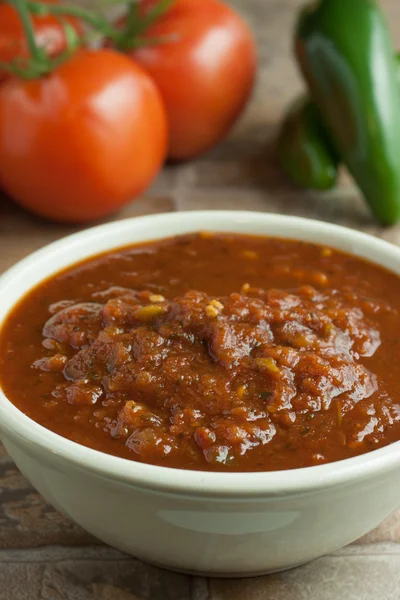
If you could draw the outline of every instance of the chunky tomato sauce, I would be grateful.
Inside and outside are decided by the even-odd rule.
[[[315,465],[359,455],[400,439],[400,385],[396,367],[400,360],[400,278],[379,267],[332,249],[301,242],[249,236],[204,233],[157,241],[98,256],[54,276],[29,293],[10,314],[0,336],[0,383],[8,398],[29,417],[62,436],[104,452],[139,461],[179,468],[228,471],[266,471]]]

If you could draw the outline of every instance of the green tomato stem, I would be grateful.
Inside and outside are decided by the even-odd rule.
[[[44,68],[45,71],[47,66],[47,58],[45,52],[36,44],[32,22],[28,7],[26,0],[11,0],[11,3],[19,15],[26,38],[31,57],[34,64],[34,69],[40,71]]]
[[[21,21],[30,55],[28,60],[17,58],[9,63],[0,63],[0,68],[23,79],[34,79],[39,78],[50,73],[69,58],[74,51],[79,47],[81,40],[71,24],[63,21],[62,14],[59,19],[60,23],[64,30],[67,48],[65,52],[55,58],[49,57],[45,48],[42,48],[36,44],[34,27],[32,21],[32,14],[42,16],[44,16],[51,13],[43,3],[35,2],[31,2],[28,0],[9,0],[11,4],[15,9]]]
[[[166,13],[171,7],[176,0],[160,0],[147,14],[147,15],[142,18],[140,22],[140,26],[139,34],[145,32],[148,28],[151,25],[158,19]]]
[[[89,9],[72,5],[62,5],[48,4],[38,1],[27,0],[27,5],[32,14],[46,16],[50,14],[56,16],[68,16],[75,17],[84,22],[97,32],[113,40],[117,35],[117,31],[108,21],[105,17]]]
[[[141,17],[139,13],[139,4],[133,0],[130,5],[125,27],[119,31],[118,38],[114,42],[116,46],[119,50],[128,50],[140,47],[143,45],[138,38],[156,21],[167,12],[175,1],[176,0],[160,0],[155,5],[145,16]]]
[[[48,4],[40,0],[10,0],[14,2],[23,2],[31,14],[46,16],[53,15],[58,17],[67,16],[74,17],[85,23],[90,29],[111,41],[118,50],[125,51],[162,42],[165,38],[152,38],[150,43],[146,38],[141,37],[153,23],[169,10],[175,0],[159,0],[145,16],[140,15],[138,0],[105,0],[105,4],[128,4],[128,13],[124,27],[120,28],[112,25],[105,16],[91,9],[73,5],[55,4]]]

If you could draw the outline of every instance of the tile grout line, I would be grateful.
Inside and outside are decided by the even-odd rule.
[[[50,563],[67,562],[71,560],[88,562],[119,561],[126,562],[128,561],[143,562],[138,559],[107,546],[53,546],[49,545],[41,548],[7,549],[0,550],[0,564],[17,563],[38,563],[43,562]],[[395,542],[386,542],[382,543],[377,543],[361,545],[351,545],[326,555],[322,558],[332,559],[344,557],[350,558],[352,557],[373,556],[379,557],[390,556],[400,556],[400,544]]]

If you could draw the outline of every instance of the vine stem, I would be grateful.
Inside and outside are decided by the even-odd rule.
[[[31,17],[26,0],[12,0],[12,4],[15,8],[19,15],[23,27],[31,57],[37,66],[43,65],[45,56],[42,49],[38,46],[35,40],[33,27]]]
[[[97,14],[91,10],[81,7],[70,5],[45,4],[38,1],[27,0],[27,7],[32,14],[42,15],[67,16],[75,17],[80,20],[88,24],[91,28],[113,40],[118,37],[118,31],[108,22],[106,18],[101,15]]]
[[[159,0],[150,10],[145,16],[141,17],[139,11],[139,2],[132,2],[128,12],[125,28],[120,31],[118,37],[115,41],[117,48],[121,50],[128,50],[136,47],[140,47],[141,43],[136,40],[141,35],[156,21],[167,12],[174,2],[176,0]]]
[[[169,10],[175,0],[159,0],[149,11],[145,16],[140,15],[139,6],[139,0],[105,0],[104,5],[110,5],[115,4],[128,5],[128,13],[123,27],[114,26],[108,21],[106,17],[91,9],[73,5],[57,4],[47,4],[40,0],[11,0],[15,2],[24,1],[32,14],[41,15],[68,16],[75,17],[85,23],[92,29],[112,42],[117,49],[125,51],[148,44],[139,38],[154,22]],[[152,42],[157,43],[155,37]]]

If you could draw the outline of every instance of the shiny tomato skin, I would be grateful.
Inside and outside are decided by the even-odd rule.
[[[139,194],[149,185],[164,161],[167,145],[167,125],[165,111],[157,89],[147,74],[127,57],[112,50],[82,50],[51,74],[39,80],[25,81],[10,79],[0,86],[0,185],[17,203],[37,214],[56,221],[83,222],[100,218],[116,210]]]
[[[8,63],[17,58],[24,59],[28,58],[29,54],[25,36],[18,13],[12,5],[0,2],[0,62],[4,62]],[[54,17],[50,15],[41,17],[33,15],[32,20],[36,41],[40,47],[45,48],[49,56],[53,57],[58,55],[66,49],[66,42],[64,30],[59,21]],[[73,26],[78,33],[82,33],[82,27],[78,20],[72,17],[65,17],[66,21]],[[9,72],[0,69],[0,82],[9,77]],[[55,4],[58,0],[44,0],[49,4]]]
[[[255,44],[251,31],[238,13],[219,0],[175,0],[170,9],[148,29],[144,37],[165,39],[161,42],[132,51],[131,55],[150,75],[158,86],[166,106],[170,130],[169,157],[173,159],[188,159],[203,153],[214,146],[226,135],[241,113],[249,98],[254,82],[257,62]],[[157,0],[142,0],[141,7],[145,14]]]

